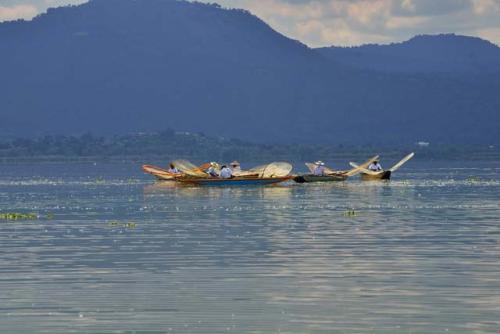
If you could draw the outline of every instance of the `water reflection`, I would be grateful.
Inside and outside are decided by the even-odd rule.
[[[222,198],[225,196],[230,196],[234,198],[251,197],[257,197],[261,199],[265,196],[269,198],[283,199],[289,196],[290,190],[290,183],[267,186],[228,187],[210,187],[198,186],[166,181],[167,182],[157,182],[144,186],[143,190],[145,195],[169,195],[192,197],[199,198],[197,197]]]

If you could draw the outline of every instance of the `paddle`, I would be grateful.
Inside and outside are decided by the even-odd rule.
[[[373,175],[378,175],[384,172],[383,170],[381,171],[373,171],[362,167],[352,162],[349,163],[349,164],[356,169],[358,169],[362,172],[366,174]]]
[[[396,171],[398,169],[415,155],[414,154],[413,152],[411,153],[405,157],[400,161],[388,170],[390,170],[392,172]]]
[[[353,162],[349,162],[349,166],[350,165],[355,168],[360,170],[362,172],[366,174],[373,175],[378,175],[384,172],[383,170],[379,171],[375,171],[367,169],[358,165]]]
[[[370,165],[370,164],[379,159],[379,156],[377,155],[369,159],[357,167],[355,167],[346,173],[347,176],[353,176],[359,173],[364,169]]]

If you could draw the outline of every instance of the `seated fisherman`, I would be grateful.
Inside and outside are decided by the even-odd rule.
[[[381,165],[380,165],[378,160],[376,160],[372,162],[368,167],[369,170],[374,171],[381,171],[383,170]]]
[[[168,172],[173,174],[177,174],[181,172],[171,163],[170,162]]]
[[[314,175],[319,176],[324,176],[325,174],[325,165],[322,161],[318,161],[316,162],[315,163],[316,167],[314,168],[313,173]]]
[[[241,167],[239,162],[238,161],[234,161],[230,163],[230,170],[231,168],[233,175],[236,171],[236,173],[241,172]]]
[[[229,179],[233,177],[232,172],[230,168],[229,168],[225,165],[221,166],[220,177],[224,179]]]
[[[215,167],[218,165],[214,162],[212,162],[211,161],[210,166],[205,172],[211,176],[213,177],[217,177],[219,176],[215,169]]]

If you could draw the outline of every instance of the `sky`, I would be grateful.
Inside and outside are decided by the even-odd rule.
[[[403,41],[420,34],[454,33],[484,38],[500,46],[500,0],[207,0],[201,2],[218,3],[224,7],[246,9],[258,16],[280,33],[314,47],[335,45],[340,46],[350,46],[371,43],[387,43]],[[51,7],[85,2],[85,0],[0,0],[0,21],[12,20],[20,18],[29,19]]]

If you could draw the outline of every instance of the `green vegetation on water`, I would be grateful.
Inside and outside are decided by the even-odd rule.
[[[18,220],[34,220],[38,219],[38,216],[36,214],[32,213],[0,213],[0,220],[11,220],[9,221]]]
[[[351,210],[348,210],[344,212],[344,216],[349,217],[353,217],[357,216],[357,214],[355,210],[353,209],[349,209]]]

